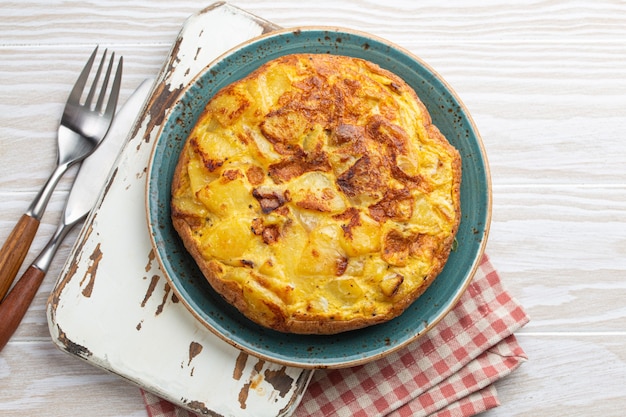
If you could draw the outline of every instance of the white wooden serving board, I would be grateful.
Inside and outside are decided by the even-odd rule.
[[[176,297],[159,268],[150,241],[145,208],[146,167],[166,112],[174,106],[182,89],[211,61],[225,51],[248,39],[278,27],[227,4],[216,3],[190,17],[185,23],[154,83],[153,88],[100,197],[99,203],[87,220],[51,294],[47,307],[48,322],[53,341],[61,349],[96,366],[116,374],[143,388],[196,413],[226,416],[280,416],[290,414],[298,404],[312,376],[312,371],[278,365],[245,354],[220,339],[199,323]]]

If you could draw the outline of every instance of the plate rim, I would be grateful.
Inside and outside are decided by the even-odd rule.
[[[152,250],[162,273],[177,298],[202,326],[231,346],[261,359],[284,365],[307,369],[335,369],[361,365],[384,357],[397,351],[427,334],[452,311],[471,283],[484,257],[491,226],[493,197],[491,171],[482,137],[472,116],[467,107],[449,83],[428,63],[411,51],[382,37],[368,32],[339,26],[317,25],[306,25],[274,30],[251,38],[225,51],[209,62],[185,85],[177,91],[177,97],[165,113],[151,149],[146,170],[145,199],[144,209]],[[245,47],[258,42],[283,35],[314,31],[352,35],[373,40],[403,54],[420,65],[443,85],[447,93],[455,99],[463,113],[475,137],[483,165],[486,189],[485,220],[483,235],[464,282],[456,290],[455,296],[448,301],[448,305],[435,319],[428,322],[422,330],[381,352],[349,360],[323,361],[319,362],[289,359],[285,355],[275,352],[271,355],[244,345],[224,334],[199,315],[183,295],[168,272],[161,255],[151,219],[151,180],[155,162],[155,155],[166,126],[176,108],[188,92],[207,71],[218,63]]]

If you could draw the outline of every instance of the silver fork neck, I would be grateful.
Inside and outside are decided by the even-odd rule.
[[[44,185],[40,190],[35,198],[26,212],[27,215],[41,221],[44,212],[52,194],[58,182],[65,172],[66,172],[70,165],[69,163],[60,163],[55,169]]]
[[[34,261],[32,265],[45,273],[47,272],[56,253],[67,234],[71,231],[74,226],[84,219],[84,215],[83,217],[70,222],[66,222],[65,219],[59,223],[55,232],[52,237],[38,256]]]
[[[57,153],[57,166],[35,198],[26,213],[28,215],[40,221],[51,196],[59,180],[70,167],[81,161],[92,152],[98,144],[97,142],[93,143],[95,139],[85,137],[78,133],[62,125],[60,125],[57,135],[58,144]]]

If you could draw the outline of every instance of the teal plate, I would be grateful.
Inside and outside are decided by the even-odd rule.
[[[209,65],[185,90],[169,114],[156,142],[150,162],[147,189],[147,208],[150,233],[162,270],[180,299],[201,322],[222,339],[242,350],[258,357],[287,365],[305,368],[333,368],[357,365],[379,358],[404,346],[426,333],[454,306],[470,282],[480,262],[487,239],[491,214],[491,195],[489,169],[480,137],[468,112],[447,83],[422,61],[408,52],[386,41],[364,33],[344,29],[312,27],[277,31],[252,40],[228,52]],[[398,75],[411,85],[429,110],[434,123],[461,153],[463,164],[461,192],[462,218],[457,236],[458,246],[451,254],[443,271],[423,295],[400,316],[388,322],[362,329],[329,336],[285,334],[267,329],[251,322],[214,292],[181,242],[170,221],[170,192],[171,180],[182,148],[198,117],[211,97],[223,87],[245,76],[268,61],[291,53],[316,53],[345,55],[366,59]]]

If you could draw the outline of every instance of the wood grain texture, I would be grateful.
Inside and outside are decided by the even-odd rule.
[[[21,322],[25,314],[32,302],[45,276],[45,272],[33,266],[29,266],[22,276],[16,282],[10,291],[0,304],[0,323],[2,323],[0,330],[0,351],[4,348]]]
[[[6,239],[0,251],[0,300],[3,300],[14,280],[30,247],[40,223],[39,219],[23,214],[19,219],[17,223]]]
[[[0,397],[0,415],[20,417],[49,416],[123,416],[132,417],[146,416],[145,408],[139,394],[139,389],[123,381],[119,377],[104,372],[88,364],[60,352],[56,348],[49,340],[10,342],[0,354],[0,386],[2,390]]]
[[[483,414],[488,417],[499,416],[515,417],[546,416],[619,416],[623,414],[624,400],[624,385],[626,381],[626,349],[624,349],[624,335],[588,334],[578,334],[572,335],[547,333],[545,334],[521,335],[519,339],[533,363],[525,364],[508,378],[497,385],[502,405],[496,409]]]
[[[531,359],[512,375],[496,384],[503,404],[486,416],[622,415],[626,402],[626,233],[626,6],[623,1],[535,0],[514,5],[505,0],[449,1],[302,0],[296,5],[288,0],[244,0],[231,3],[288,28],[300,25],[336,25],[369,32],[397,43],[425,60],[446,79],[468,107],[482,135],[489,158],[493,180],[493,222],[487,250],[505,285],[526,307],[532,319],[518,336]],[[55,133],[67,94],[96,42],[124,55],[125,69],[121,101],[146,77],[156,75],[185,19],[208,4],[191,1],[55,1],[31,0],[20,2],[0,1],[0,239],[4,240],[55,165]],[[44,310],[45,302],[78,231],[66,239],[21,326],[0,355],[0,415],[23,416],[49,415],[145,416],[138,390],[124,381],[57,351],[50,342]],[[64,176],[42,221],[25,266],[52,235],[74,172]]]

